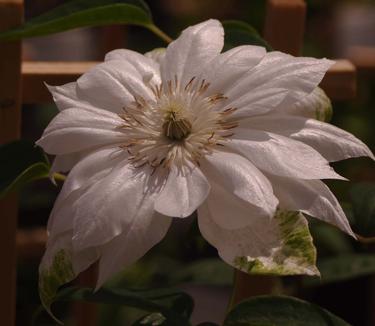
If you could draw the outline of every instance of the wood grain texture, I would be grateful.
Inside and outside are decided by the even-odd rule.
[[[303,41],[306,11],[306,3],[302,0],[268,0],[267,4],[264,31],[264,37],[267,41],[274,49],[297,56],[301,52]]]
[[[21,42],[0,42],[0,144],[2,144],[18,139],[20,135],[21,115]],[[0,287],[2,292],[0,298],[0,308],[1,324],[8,326],[15,325],[15,307],[16,285],[16,242],[17,220],[17,197],[14,195],[10,195],[0,201],[0,217],[2,222],[0,230],[0,253],[3,263],[0,269]],[[0,31],[6,30],[22,23],[23,17],[23,5],[22,1],[8,0],[0,0]]]

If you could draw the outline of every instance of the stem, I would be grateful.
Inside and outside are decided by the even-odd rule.
[[[56,180],[64,182],[66,178],[66,176],[62,174],[58,173],[54,173],[53,175],[53,179]]]
[[[375,237],[364,237],[360,235],[356,234],[358,241],[364,244],[375,244]]]
[[[170,43],[174,40],[173,39],[157,27],[156,25],[152,24],[148,26],[148,29],[158,36],[167,43],[169,44]]]

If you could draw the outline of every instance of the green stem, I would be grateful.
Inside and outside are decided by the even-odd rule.
[[[161,30],[156,26],[153,24],[148,26],[148,29],[158,36],[167,43],[169,44],[170,43],[174,40],[173,39]]]
[[[226,311],[226,315],[230,312],[235,305],[235,292],[238,285],[237,284],[238,279],[236,271],[236,269],[233,269],[233,281],[231,294],[227,307]]]
[[[53,175],[53,179],[55,180],[64,182],[66,180],[66,176],[62,174],[58,173],[54,173]]]

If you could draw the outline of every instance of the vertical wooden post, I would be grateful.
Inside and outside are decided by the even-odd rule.
[[[275,50],[279,50],[296,56],[300,54],[302,46],[304,31],[306,8],[306,3],[302,0],[268,0],[265,22],[264,33],[264,37]]]
[[[96,304],[92,303],[81,302],[73,304],[73,311],[75,324],[78,326],[93,326],[97,325],[98,321],[98,310]],[[90,266],[88,270],[84,271],[81,275],[79,275],[77,280],[78,286],[82,287],[86,287],[95,288],[98,274],[98,265],[97,263],[91,266]]]
[[[20,138],[21,112],[21,42],[0,42],[0,144],[1,144]],[[0,215],[1,219],[0,238],[0,253],[3,263],[0,269],[0,286],[1,290],[0,303],[0,308],[1,324],[11,326],[15,324],[15,304],[16,282],[16,239],[17,217],[17,200],[16,196],[9,196],[0,201]],[[21,24],[23,19],[23,0],[0,0],[0,31],[8,29]]]

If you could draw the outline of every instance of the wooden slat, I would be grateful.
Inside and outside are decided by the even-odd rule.
[[[294,55],[299,55],[302,48],[306,10],[306,3],[302,0],[268,0],[265,20],[264,37],[274,49]]]
[[[1,144],[20,138],[21,110],[21,46],[20,42],[0,42],[0,144]],[[1,220],[0,237],[0,256],[3,262],[0,269],[0,286],[1,290],[0,303],[0,311],[1,325],[11,326],[15,324],[15,305],[16,283],[16,239],[17,217],[17,196],[10,195],[0,201],[0,216]],[[23,15],[23,2],[20,0],[0,0],[0,31],[8,29],[17,26],[22,23]]]
[[[374,73],[375,71],[375,46],[371,47],[372,46],[353,46],[348,49],[347,53],[347,57],[354,65],[359,71],[369,73]]]
[[[23,94],[23,103],[48,103],[52,101],[52,97],[45,87],[44,82],[51,85],[61,85],[75,80],[89,69],[100,62],[24,62],[22,66]],[[336,64],[328,71],[322,83],[322,86],[333,100],[351,99],[355,96],[356,90],[356,68],[347,60],[338,60]]]
[[[355,98],[356,94],[356,68],[350,61],[342,59],[344,60],[337,60],[335,65],[331,67],[331,68],[324,78],[320,85],[326,92],[329,97],[334,100],[347,100]]]
[[[30,260],[40,260],[45,250],[47,239],[47,232],[45,227],[39,227],[41,228],[25,229],[19,229],[17,232],[16,242],[17,246],[17,257],[19,261]]]
[[[29,104],[40,103],[47,103],[52,101],[51,95],[45,86],[44,83],[51,85],[60,85],[74,81],[85,72],[100,62],[23,62],[22,67],[22,74],[23,92],[22,97],[23,103]]]

